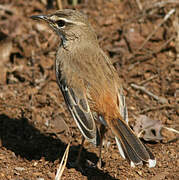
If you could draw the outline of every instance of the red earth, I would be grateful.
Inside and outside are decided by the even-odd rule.
[[[62,3],[63,8],[70,8],[77,9],[87,14],[97,34],[101,47],[109,55],[123,82],[129,114],[130,124],[132,128],[136,123],[136,117],[143,114],[151,119],[160,121],[164,127],[179,129],[179,88],[178,84],[179,62],[179,29],[178,18],[179,2],[173,1],[164,3],[158,0],[141,0],[131,1],[125,0],[121,1],[117,0],[84,0],[78,1],[77,5],[72,5],[73,1],[37,0],[1,0],[0,5],[0,116],[0,180],[42,180],[54,179],[64,152],[69,141],[72,140],[67,165],[63,173],[62,179],[72,180],[79,179],[86,180],[127,179],[148,180],[179,179],[178,137],[174,132],[168,131],[161,132],[163,139],[159,141],[145,141],[146,145],[152,150],[158,162],[155,168],[141,167],[132,168],[119,154],[112,134],[109,130],[106,135],[107,146],[102,149],[103,168],[99,169],[94,166],[98,159],[98,149],[86,142],[82,151],[81,166],[83,170],[71,167],[70,163],[76,158],[81,140],[81,134],[67,109],[60,91],[56,83],[54,68],[55,53],[59,43],[59,38],[45,24],[32,21],[29,17],[33,15],[53,12],[59,8],[58,2]],[[154,97],[139,89],[132,88],[132,83],[141,86],[156,96]],[[72,134],[72,138],[68,132],[68,128]],[[164,19],[168,13],[168,20]]]

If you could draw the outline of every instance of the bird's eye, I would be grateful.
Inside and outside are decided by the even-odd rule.
[[[56,20],[56,24],[59,26],[57,27],[64,27],[65,25],[65,21],[63,20],[59,20],[57,22]]]

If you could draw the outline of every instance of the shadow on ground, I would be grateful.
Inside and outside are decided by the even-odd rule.
[[[50,135],[46,135],[42,133],[32,125],[28,122],[27,118],[23,117],[18,119],[16,118],[11,118],[4,114],[0,114],[0,138],[2,143],[2,147],[4,147],[9,150],[15,153],[16,155],[31,161],[32,160],[39,160],[43,157],[47,161],[53,162],[56,160],[61,159],[65,150],[67,145],[60,140],[61,139],[56,139]],[[84,164],[86,164],[86,159],[89,159],[96,163],[98,159],[96,154],[89,152],[83,148],[80,166],[82,167],[82,169],[76,168],[76,170],[80,171],[83,175],[88,177],[89,180],[94,179],[109,179],[116,180],[112,177],[107,173],[102,172],[104,171],[98,169],[94,167],[88,167]],[[70,162],[75,160],[78,154],[79,146],[70,146],[70,154],[68,159],[67,168],[71,168],[70,166]]]

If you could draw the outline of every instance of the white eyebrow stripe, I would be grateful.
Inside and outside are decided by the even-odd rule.
[[[77,21],[72,21],[65,18],[59,18],[62,20],[67,21],[65,22],[70,23],[80,25],[86,25],[84,23]]]
[[[86,24],[78,21],[72,21],[65,18],[59,18],[59,16],[57,20],[57,18],[52,16],[52,20],[56,21],[61,20],[62,20],[68,23],[79,25],[84,25]]]

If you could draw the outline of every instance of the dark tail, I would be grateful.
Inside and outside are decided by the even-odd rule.
[[[133,132],[127,124],[122,120],[118,119],[113,119],[115,120],[110,121],[110,126],[112,131],[116,137],[115,137],[119,150],[120,154],[130,162],[131,166],[140,165],[138,164],[148,163],[148,166],[151,167],[155,167],[156,163],[155,157],[154,156],[150,151],[139,139]]]

